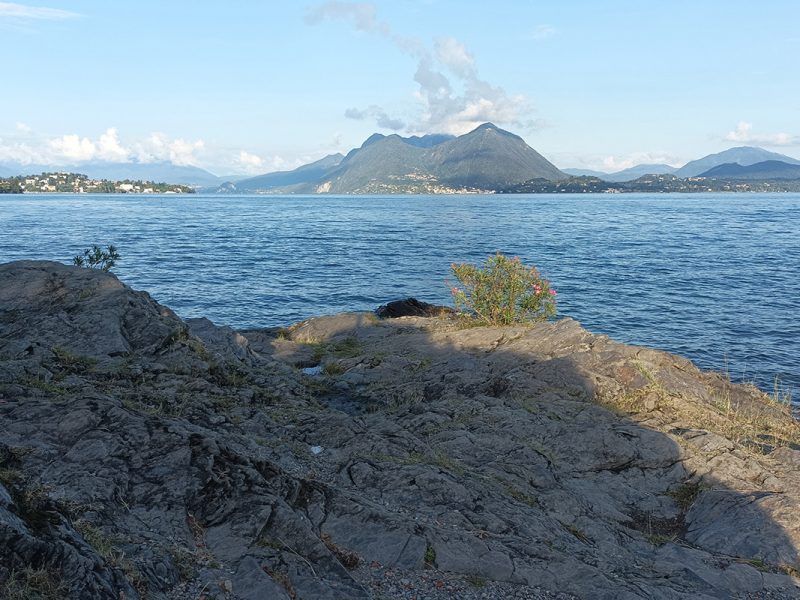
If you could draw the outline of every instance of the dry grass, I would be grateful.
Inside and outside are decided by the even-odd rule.
[[[0,597],[4,600],[60,600],[65,597],[66,590],[60,577],[56,573],[43,569],[34,569],[29,566],[20,570],[12,570],[7,580],[0,585]]]
[[[793,417],[791,406],[786,400],[786,395],[778,390],[771,396],[750,385],[732,383],[724,375],[708,374],[706,380],[710,400],[688,397],[665,388],[643,364],[637,364],[637,369],[649,381],[645,387],[611,397],[601,398],[600,403],[620,414],[636,414],[659,410],[671,421],[680,421],[690,427],[715,433],[756,454],[762,454],[778,447],[800,447],[800,422]]]

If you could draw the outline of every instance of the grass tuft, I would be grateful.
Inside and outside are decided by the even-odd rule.
[[[4,600],[61,600],[65,597],[66,589],[60,576],[54,572],[44,569],[34,569],[30,567],[26,567],[20,570],[12,570],[4,583],[0,584],[0,597]]]

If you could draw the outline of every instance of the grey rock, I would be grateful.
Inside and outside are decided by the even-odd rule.
[[[109,274],[40,261],[0,265],[0,591],[11,571],[41,567],[63,582],[64,598],[127,598],[382,598],[797,598],[800,593],[793,569],[800,569],[800,478],[794,425],[755,389],[732,385],[675,356],[594,336],[569,319],[527,327],[461,329],[448,317],[377,320],[367,312],[305,320],[278,335],[274,330],[236,332],[204,320],[183,321],[142,292],[133,292]],[[736,437],[717,406],[723,396],[743,415],[756,414],[766,430]],[[301,372],[320,353],[322,363],[340,366],[310,378]],[[766,455],[741,441],[771,434]]]

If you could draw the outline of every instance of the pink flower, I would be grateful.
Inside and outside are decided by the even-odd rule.
[[[451,289],[451,293],[454,295],[457,295],[462,293],[460,289],[456,287],[452,287]]]
[[[557,294],[556,290],[552,289],[549,290],[550,295],[555,296]]]

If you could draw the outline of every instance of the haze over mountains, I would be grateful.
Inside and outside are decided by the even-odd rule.
[[[563,172],[575,176],[590,176],[599,178],[609,182],[623,182],[632,181],[645,175],[650,175],[673,174],[678,168],[665,164],[641,164],[616,172],[608,173],[599,171],[584,169],[563,169]]]
[[[290,171],[273,172],[251,177],[220,177],[199,167],[174,164],[170,162],[88,162],[65,166],[0,164],[0,177],[55,171],[82,173],[92,178],[114,180],[143,180],[189,185],[209,192],[230,193],[337,193],[345,194],[430,193],[509,190],[527,182],[544,181],[555,182],[574,177],[587,177],[611,183],[633,182],[644,176],[673,175],[680,178],[702,177],[743,181],[800,180],[800,160],[756,147],[736,147],[692,161],[679,168],[664,164],[643,164],[612,173],[583,169],[559,169],[526,143],[522,138],[487,122],[465,135],[434,134],[406,137],[374,133],[363,144],[344,155],[337,153]]]
[[[105,179],[114,181],[129,180],[136,180],[160,182],[194,186],[211,186],[218,185],[225,180],[204,169],[195,166],[179,165],[166,161],[144,163],[138,162],[116,162],[93,161],[68,165],[29,164],[25,165],[9,164],[0,164],[0,177],[7,177],[21,175],[30,175],[56,171],[61,172],[80,173],[94,179]]]

